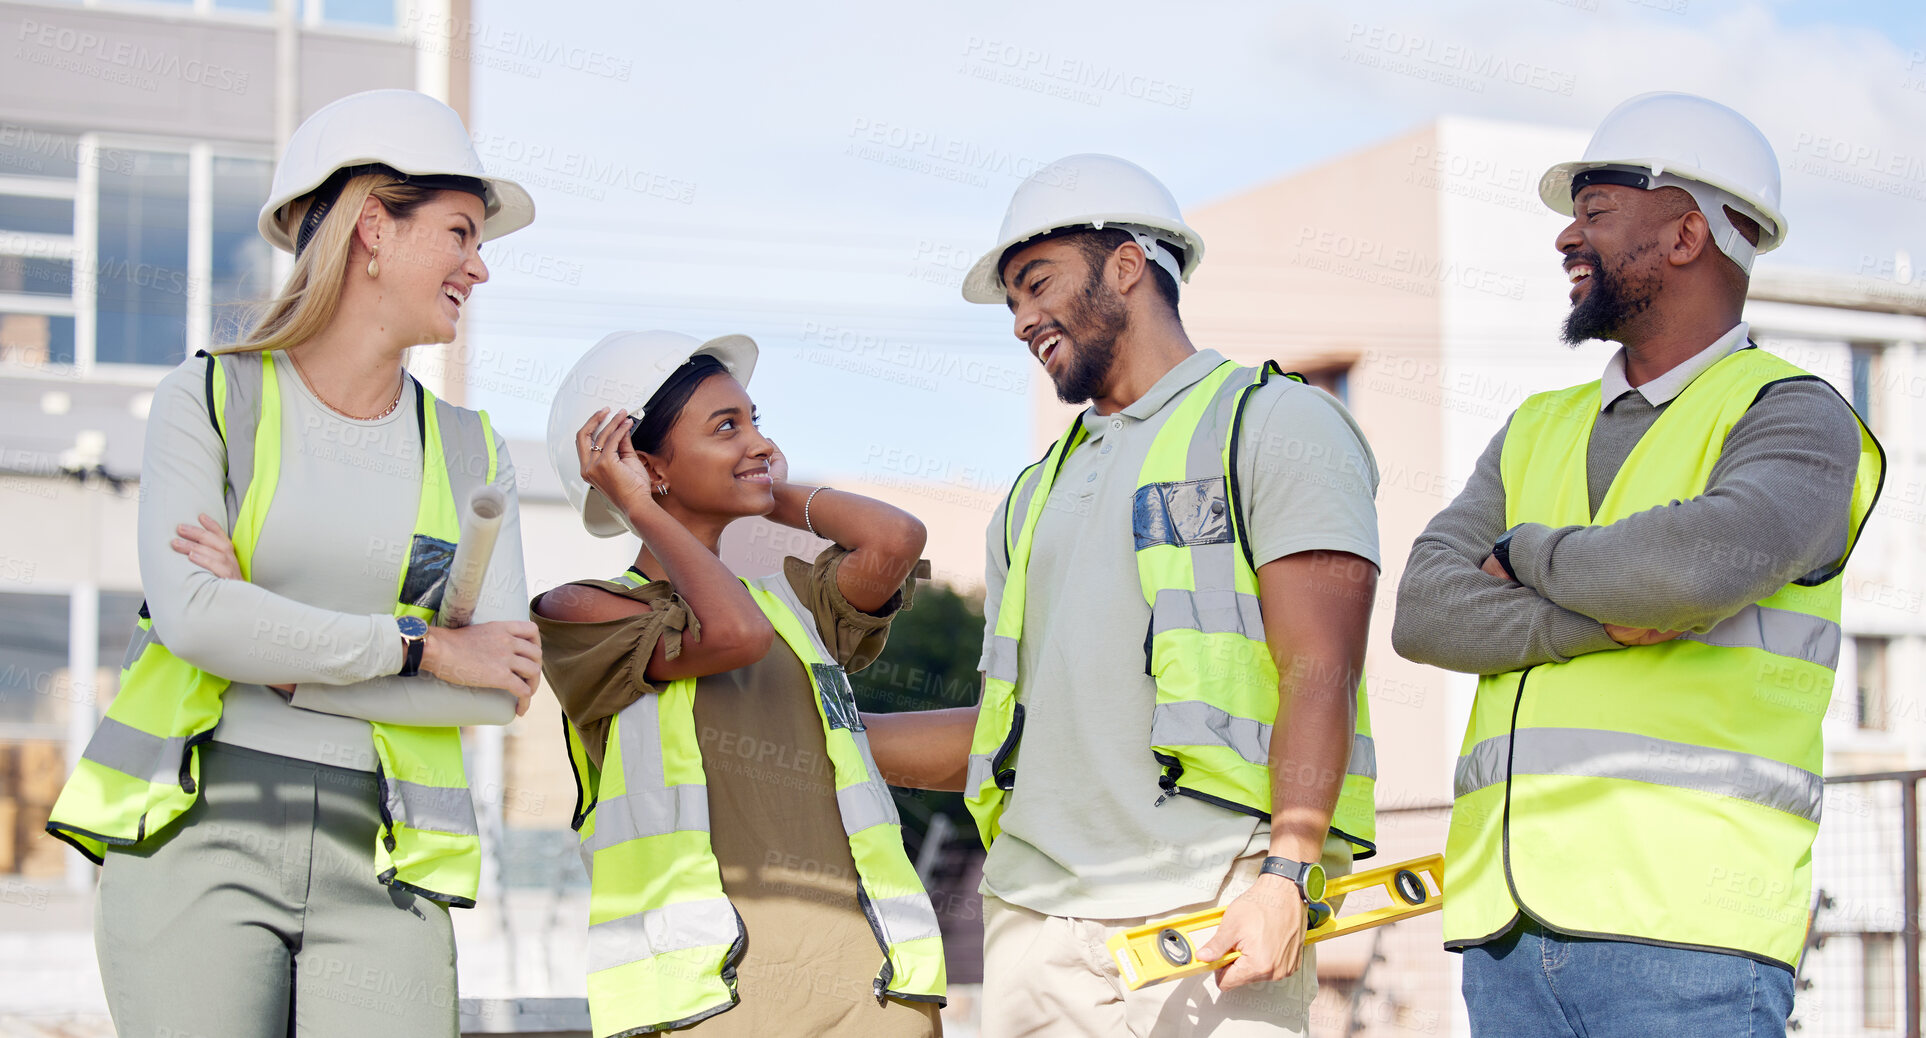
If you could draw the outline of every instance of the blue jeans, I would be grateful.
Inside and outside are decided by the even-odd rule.
[[[1649,1038],[1654,1035],[1699,1038],[1783,1038],[1793,1003],[1793,975],[1785,969],[1737,955],[1679,949],[1621,941],[1579,939],[1548,932],[1522,919],[1505,936],[1463,952],[1463,987],[1473,1038]]]

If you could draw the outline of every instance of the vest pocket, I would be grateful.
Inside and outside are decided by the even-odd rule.
[[[400,595],[401,604],[433,610],[439,609],[445,590],[456,546],[448,541],[417,533],[413,538]]]
[[[1136,550],[1162,545],[1181,547],[1233,542],[1234,538],[1229,515],[1229,499],[1226,480],[1221,476],[1208,479],[1148,484],[1139,488],[1133,500],[1133,530]]]
[[[855,732],[865,731],[847,674],[843,667],[834,664],[812,663],[810,667],[820,692],[824,716],[832,729],[845,729]]]

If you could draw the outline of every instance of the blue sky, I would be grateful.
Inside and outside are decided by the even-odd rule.
[[[1852,271],[1905,249],[1926,258],[1926,17],[1917,3],[1752,3],[1703,0],[1513,0],[1503,3],[909,4],[874,2],[804,5],[755,2],[515,4],[478,0],[473,28],[477,66],[471,120],[490,168],[526,182],[541,210],[535,226],[489,247],[498,277],[477,296],[475,397],[514,437],[540,436],[552,379],[604,332],[663,326],[701,335],[746,331],[765,349],[752,395],[799,470],[825,475],[856,472],[879,435],[993,471],[1016,467],[1028,452],[1028,398],[1005,377],[958,377],[961,370],[1030,374],[1003,309],[963,303],[954,281],[994,234],[1011,191],[1034,166],[1080,150],[1121,153],[1159,174],[1187,208],[1212,202],[1450,113],[1586,129],[1625,96],[1659,88],[1699,91],[1747,112],[1780,150],[1792,237],[1767,263]],[[1396,38],[1405,46],[1465,46],[1539,68],[1551,90],[1496,83],[1477,93],[1362,68],[1345,58],[1363,40]]]

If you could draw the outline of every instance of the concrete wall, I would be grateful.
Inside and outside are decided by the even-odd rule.
[[[110,131],[274,144],[275,31],[269,19],[208,18],[166,11],[140,12],[0,1],[0,122],[74,130]],[[299,118],[343,94],[380,87],[416,87],[416,48],[398,33],[340,32],[302,31],[299,58]]]

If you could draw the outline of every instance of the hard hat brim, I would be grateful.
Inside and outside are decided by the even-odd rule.
[[[1746,190],[1691,166],[1669,164],[1661,159],[1647,157],[1621,160],[1583,160],[1560,163],[1549,168],[1541,178],[1539,192],[1542,201],[1555,212],[1569,217],[1574,214],[1571,184],[1577,175],[1589,170],[1618,167],[1655,170],[1708,185],[1744,200],[1767,219],[1756,252],[1769,252],[1783,242],[1787,228],[1782,214],[1750,200]]]
[[[535,208],[531,195],[514,180],[462,171],[405,168],[379,156],[343,162],[322,174],[319,179],[296,190],[268,200],[260,212],[257,222],[259,233],[273,247],[291,254],[295,251],[290,231],[282,218],[285,207],[319,189],[336,170],[356,165],[380,163],[412,176],[445,175],[471,176],[487,184],[486,214],[481,229],[482,241],[492,240],[528,226],[534,220]]]
[[[1176,236],[1183,240],[1182,280],[1187,283],[1204,254],[1204,244],[1200,235],[1186,224],[1162,217],[1139,213],[1117,213],[1083,216],[1071,221],[1049,224],[1006,239],[979,258],[966,274],[960,287],[965,301],[983,304],[1004,304],[1008,299],[1000,278],[1000,266],[1003,256],[1013,247],[1054,232],[1071,228],[1122,225],[1150,228]]]

